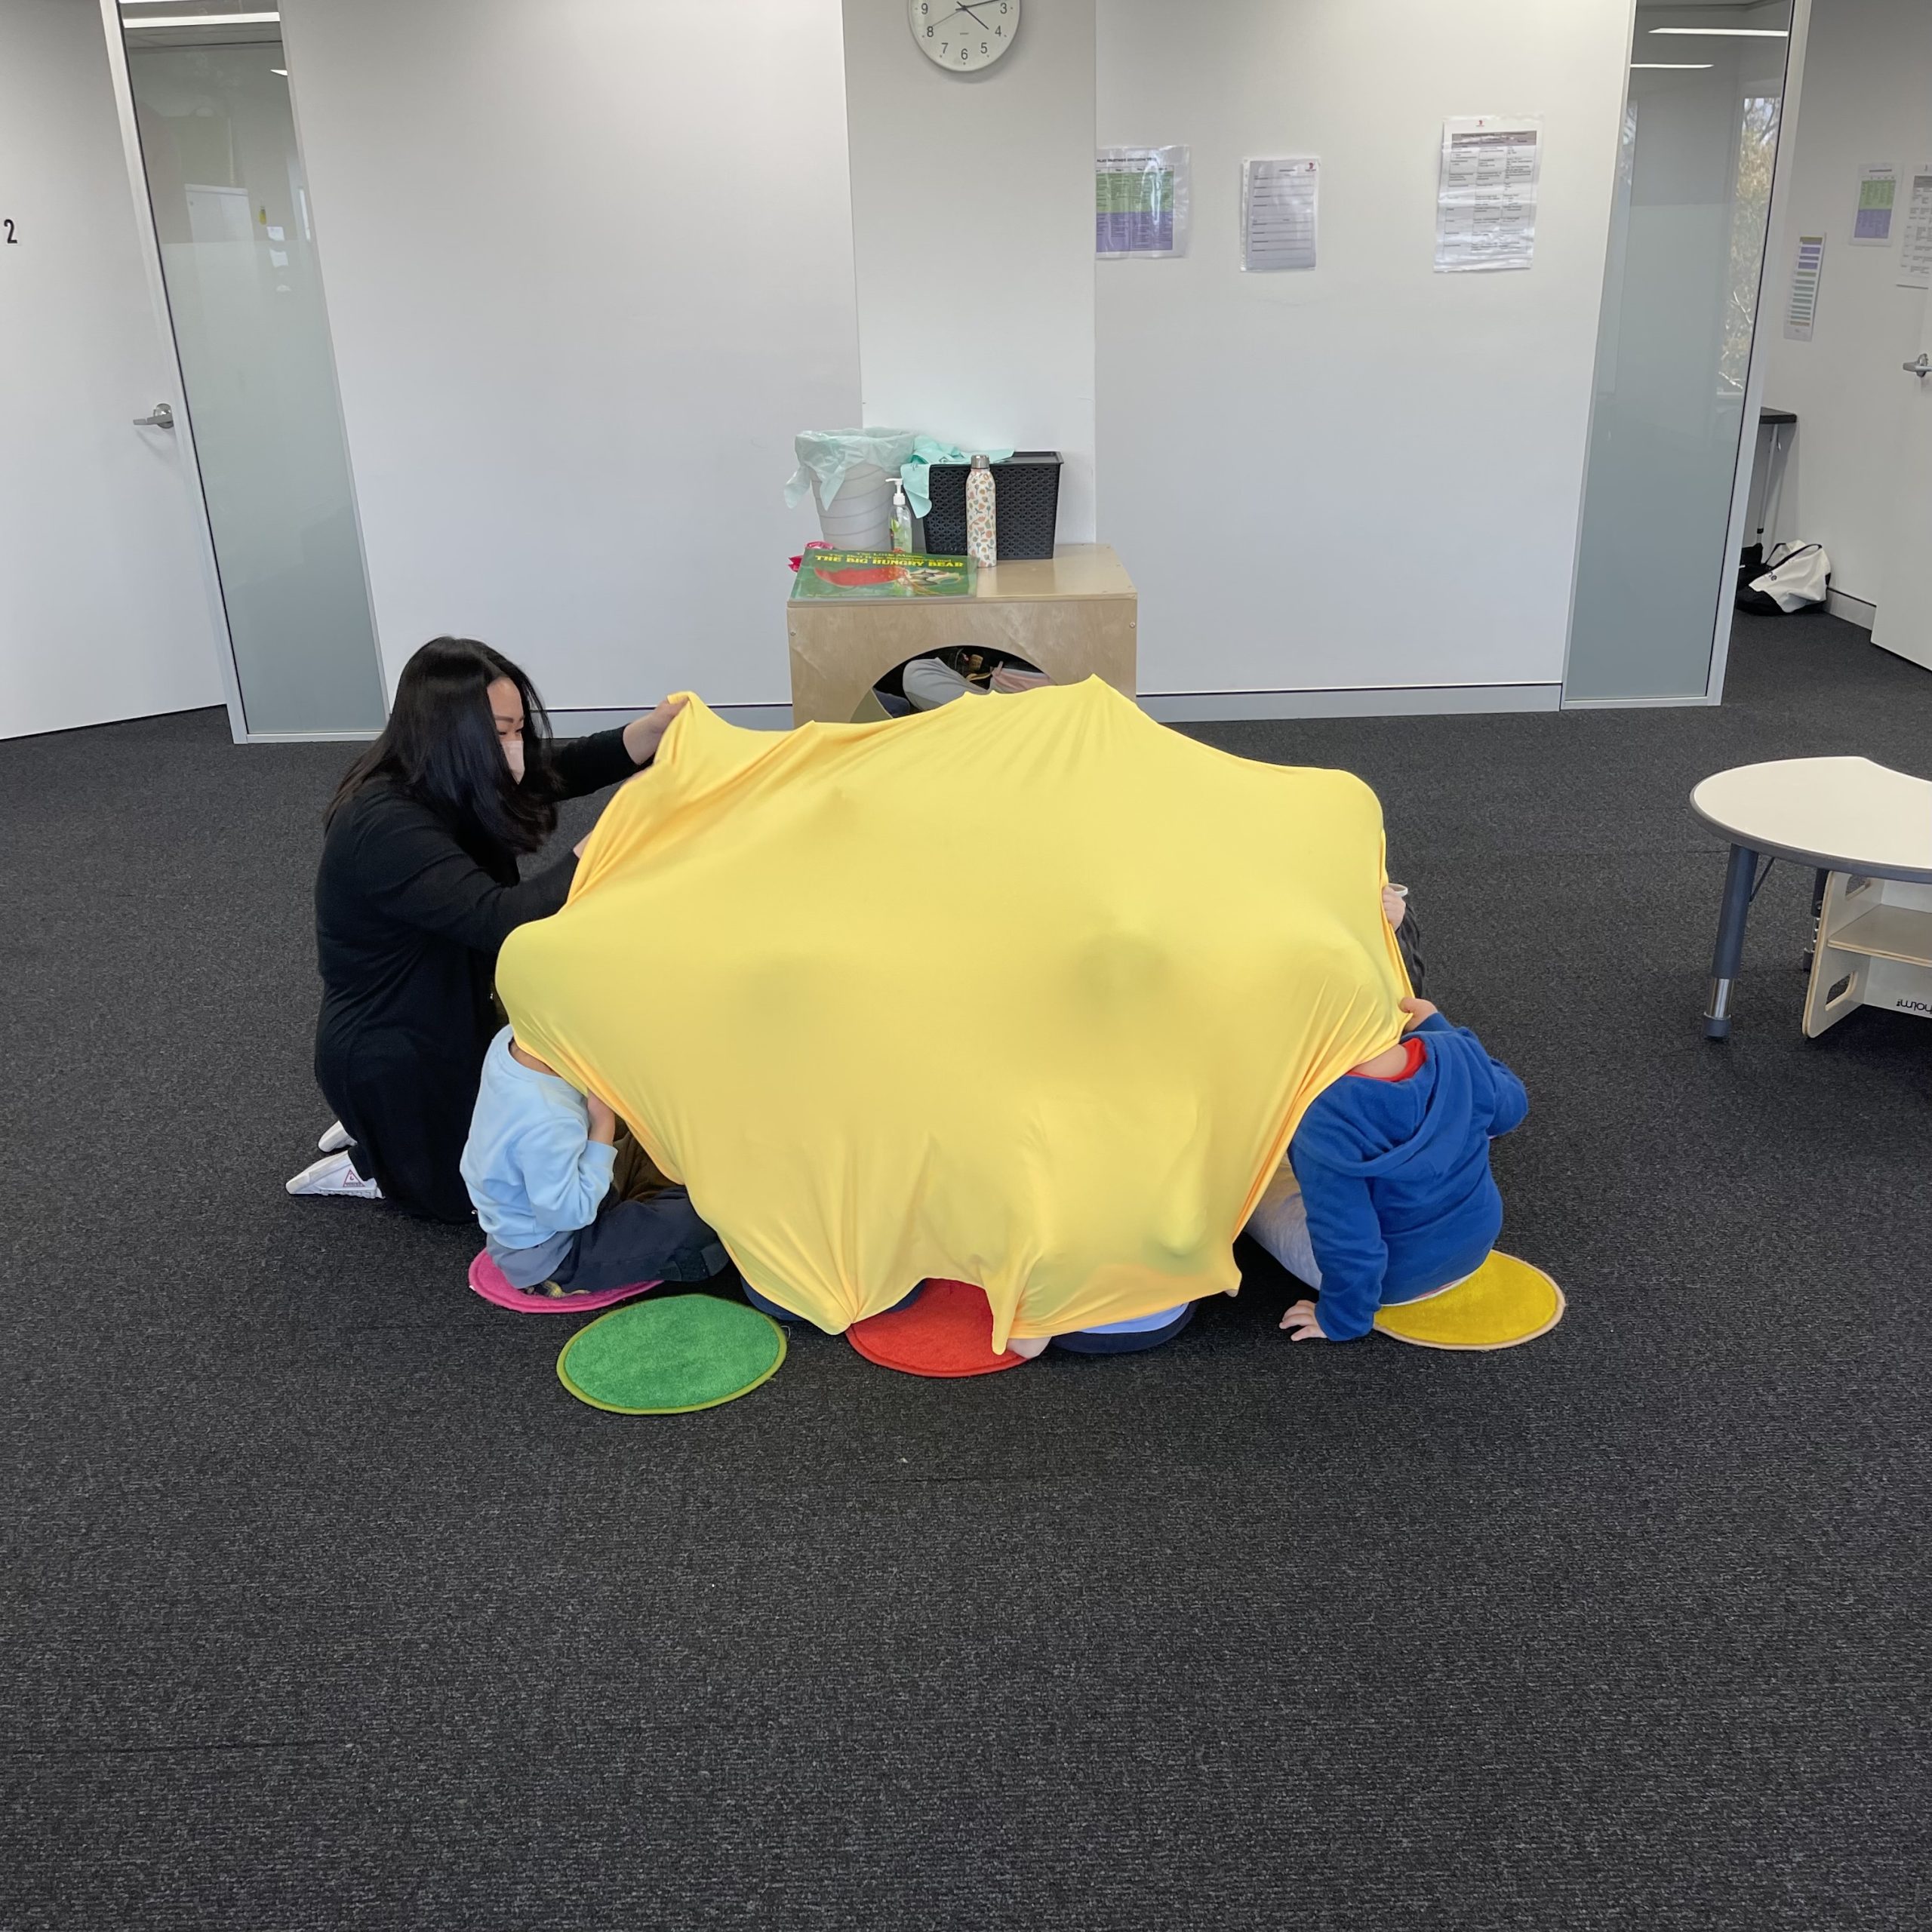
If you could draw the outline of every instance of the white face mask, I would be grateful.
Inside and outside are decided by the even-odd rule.
[[[506,760],[515,782],[519,785],[523,782],[525,773],[525,746],[521,735],[515,737],[500,740]]]

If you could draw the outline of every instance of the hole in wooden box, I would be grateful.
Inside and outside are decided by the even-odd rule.
[[[995,693],[1012,695],[1053,681],[1035,665],[1014,654],[964,644],[906,660],[882,676],[866,694],[854,713],[853,722],[874,721],[882,717],[899,717],[934,709],[961,697]]]

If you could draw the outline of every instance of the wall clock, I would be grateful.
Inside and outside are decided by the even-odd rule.
[[[989,67],[1008,51],[1017,32],[1022,0],[907,0],[909,26],[918,46],[936,64],[955,72],[972,72]]]

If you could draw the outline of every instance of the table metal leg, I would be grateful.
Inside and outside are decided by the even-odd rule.
[[[1821,868],[1816,870],[1811,911],[1811,928],[1810,940],[1802,961],[1802,969],[1808,972],[1813,964],[1819,937],[1823,901],[1831,874],[1828,869]]]
[[[1758,855],[1753,849],[1734,843],[1731,848],[1724,888],[1718,934],[1713,955],[1709,1002],[1705,1017],[1705,1033],[1710,1038],[1724,1038],[1730,1031],[1730,995],[1741,958],[1745,930]]]

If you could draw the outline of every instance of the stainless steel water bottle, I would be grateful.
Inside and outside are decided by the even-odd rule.
[[[989,458],[983,454],[974,454],[966,481],[967,543],[968,554],[979,567],[992,568],[998,561],[996,525],[995,486]]]

